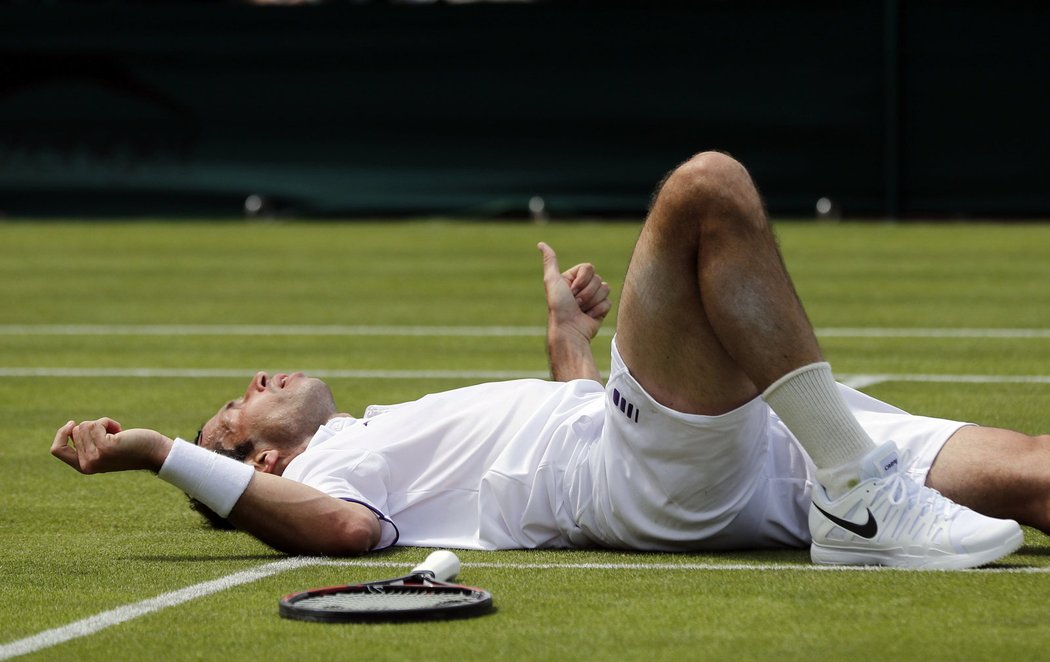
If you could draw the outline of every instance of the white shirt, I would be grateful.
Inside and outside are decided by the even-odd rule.
[[[583,380],[561,383],[538,380],[519,380],[473,386],[426,396],[416,401],[388,407],[369,407],[362,419],[336,418],[319,428],[305,451],[291,461],[282,476],[313,487],[332,496],[362,503],[378,513],[382,527],[380,549],[394,544],[482,549],[569,547],[568,533],[575,525],[564,509],[562,478],[582,447],[600,436],[604,412],[604,387],[596,381]]]

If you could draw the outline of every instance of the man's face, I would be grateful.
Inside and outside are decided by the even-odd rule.
[[[230,450],[247,440],[251,440],[256,450],[263,450],[268,448],[289,449],[307,440],[336,413],[333,397],[327,385],[321,380],[308,377],[302,373],[269,375],[260,371],[251,380],[243,396],[227,403],[203,426],[199,445],[210,450],[221,449]]]

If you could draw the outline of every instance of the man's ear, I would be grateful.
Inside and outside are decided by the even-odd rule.
[[[267,449],[257,453],[251,458],[250,463],[259,471],[265,473],[272,474],[280,458],[280,452],[275,449]]]

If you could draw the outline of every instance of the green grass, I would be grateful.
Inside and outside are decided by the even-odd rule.
[[[498,612],[472,621],[403,625],[331,626],[284,621],[276,615],[276,598],[295,589],[391,575],[392,568],[312,566],[279,574],[158,612],[33,654],[28,659],[384,659],[805,659],[1031,659],[1043,657],[1050,640],[1045,604],[1050,573],[813,572],[804,550],[757,553],[658,555],[590,551],[463,553],[463,579],[495,593]],[[633,223],[551,224],[145,222],[130,223],[0,223],[0,325],[73,324],[441,325],[542,327],[545,317],[536,240],[545,239],[559,250],[564,265],[592,260],[617,292],[639,227]],[[244,389],[247,378],[5,377],[0,379],[0,577],[0,645],[116,607],[284,558],[246,535],[205,529],[175,490],[146,473],[81,477],[46,453],[55,429],[67,420],[109,415],[129,426],[148,426],[187,437],[220,403]],[[1050,329],[1050,224],[976,225],[805,224],[778,223],[784,253],[816,327]],[[0,368],[185,368],[345,370],[546,370],[542,337],[229,336],[75,335],[0,335]],[[822,343],[838,373],[1050,375],[1050,339],[827,337]],[[888,382],[866,388],[870,394],[918,412],[1044,433],[1050,385]],[[372,402],[397,402],[468,383],[462,379],[336,379],[330,380],[338,402],[355,414]],[[1002,565],[1050,568],[1050,539],[1028,530],[1026,546]],[[408,566],[425,556],[425,550],[401,549],[376,558]],[[661,564],[663,569],[586,569],[582,564]],[[753,565],[755,569],[681,569],[682,564]],[[600,365],[607,366],[608,334],[595,341]]]

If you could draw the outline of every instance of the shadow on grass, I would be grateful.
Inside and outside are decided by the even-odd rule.
[[[221,554],[176,554],[132,555],[121,557],[119,560],[157,562],[194,562],[223,561],[269,561],[274,562],[293,558],[297,555],[285,554],[275,551],[268,553],[220,555]],[[396,549],[368,553],[366,556],[338,557],[332,557],[332,560],[338,560],[367,559],[371,560],[387,558],[396,555]]]
[[[155,562],[171,562],[175,563],[184,562],[235,561],[279,561],[289,557],[278,554],[254,554],[232,555],[209,555],[187,554],[171,554],[169,555],[136,555],[121,557],[120,560]]]
[[[1028,545],[1024,545],[1014,554],[1037,556],[1041,556],[1043,557],[1050,556],[1050,547]]]

